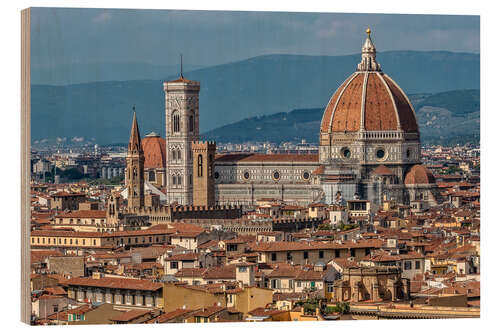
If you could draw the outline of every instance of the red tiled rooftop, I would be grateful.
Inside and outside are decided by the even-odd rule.
[[[412,107],[404,93],[389,76],[383,73],[365,72],[356,72],[347,79],[334,93],[325,109],[320,128],[322,133],[359,131],[363,122],[366,131],[396,130],[401,129],[407,132],[418,132],[418,125]]]
[[[77,211],[73,211],[56,215],[55,218],[98,218],[102,219],[106,218],[106,211],[104,210],[75,210]]]
[[[198,260],[198,254],[196,253],[182,253],[180,254],[173,255],[164,259],[166,260],[164,261],[191,261]]]
[[[340,243],[334,242],[320,242],[316,241],[312,242],[269,242],[261,243],[254,245],[252,250],[258,252],[290,251],[298,250],[331,249],[336,249],[363,248],[368,247],[375,248],[379,248],[383,245],[383,241],[378,239],[372,239],[368,240],[360,240],[355,242],[349,241],[344,242]]]
[[[419,164],[417,164],[412,167],[405,177],[404,183],[407,185],[424,184],[434,184],[435,182],[435,178],[431,172],[424,166]]]
[[[136,319],[150,312],[150,310],[144,309],[130,309],[132,310],[124,311],[120,314],[115,315],[110,318],[111,321],[122,322],[128,322],[132,320]]]
[[[62,192],[58,192],[50,195],[53,197],[68,197],[75,196],[73,197],[81,196],[85,196],[85,193],[72,193],[64,191],[60,191]]]
[[[144,154],[144,169],[153,168],[165,168],[166,164],[166,143],[165,139],[159,136],[148,136],[144,137],[141,141],[142,147]]]
[[[302,162],[317,163],[318,161],[318,154],[242,154],[238,153],[236,154],[231,154],[217,155],[215,161],[216,163],[229,162],[291,162],[304,163]]]
[[[80,286],[99,287],[103,288],[124,289],[138,290],[155,291],[162,288],[163,284],[146,280],[126,278],[102,277],[97,279],[90,277],[76,277],[65,281],[65,284],[69,285]]]
[[[218,306],[213,306],[205,308],[204,308],[197,311],[198,312],[193,313],[193,316],[202,317],[209,317],[217,313],[227,309],[226,307]]]
[[[372,171],[373,174],[382,175],[392,175],[394,174],[392,170],[386,166],[384,165],[380,165]]]

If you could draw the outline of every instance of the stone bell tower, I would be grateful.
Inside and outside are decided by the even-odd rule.
[[[216,148],[216,143],[212,141],[200,141],[192,143],[193,159],[193,205],[198,206],[215,206],[215,201],[214,168],[214,163]]]
[[[126,159],[126,180],[128,200],[128,210],[131,211],[138,209],[144,206],[144,155],[141,142],[138,124],[137,123],[135,111],[134,112],[131,133],[128,146],[128,151]]]
[[[184,78],[182,72],[182,64],[180,78],[172,81],[164,82],[166,122],[166,177],[167,197],[168,203],[176,202],[182,205],[191,205],[193,202],[193,175],[192,171],[193,159],[193,154],[191,148],[191,142],[199,140],[199,99],[200,83],[196,81],[192,81]]]

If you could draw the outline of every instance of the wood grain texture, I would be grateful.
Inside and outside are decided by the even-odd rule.
[[[21,110],[21,303],[21,321],[30,325],[31,308],[30,289],[30,251],[29,234],[30,230],[29,226],[30,220],[30,153],[30,106],[31,104],[30,83],[30,8],[21,11]]]

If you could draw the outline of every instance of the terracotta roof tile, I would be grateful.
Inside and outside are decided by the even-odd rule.
[[[372,171],[373,174],[382,175],[392,175],[394,174],[392,170],[386,166],[384,165],[380,165]]]
[[[104,210],[75,210],[77,211],[73,211],[56,215],[55,218],[99,218],[103,219],[106,218],[106,211]]]
[[[404,93],[390,77],[384,73],[364,72],[357,72],[352,75],[336,90],[325,109],[321,125],[321,133],[338,132],[348,132],[359,131],[363,120],[365,130],[370,131],[398,130],[398,120],[402,130],[408,132],[418,132],[418,125],[412,108]],[[366,78],[366,89],[364,88]],[[361,118],[364,113],[364,119]]]
[[[113,316],[108,320],[119,322],[128,322],[130,321],[138,318],[145,315],[150,312],[150,310],[144,309],[130,309],[132,310],[124,311],[119,314]]]
[[[165,139],[158,136],[147,136],[142,139],[142,146],[144,154],[144,169],[153,168],[166,168],[166,143]]]
[[[434,184],[435,182],[435,178],[431,172],[423,165],[419,164],[415,165],[414,165],[406,175],[404,181],[406,185],[425,184]]]
[[[217,163],[222,163],[249,162],[294,162],[301,163],[305,162],[312,163],[318,163],[318,154],[257,154],[239,153],[231,154],[217,155],[215,161]]]
[[[124,278],[104,277],[95,279],[90,277],[76,277],[65,281],[66,285],[82,286],[99,287],[105,288],[124,289],[155,291],[162,288],[163,284],[154,282],[147,280]]]
[[[164,261],[191,261],[198,260],[198,254],[196,253],[182,253],[180,254],[173,255],[164,259],[166,260]]]
[[[263,242],[256,244],[252,246],[252,251],[259,252],[291,251],[303,250],[328,249],[336,249],[363,248],[379,248],[383,245],[384,241],[377,239],[371,239],[367,240],[360,240],[355,242],[349,241],[344,242],[340,243],[334,242],[322,242],[318,241],[308,242],[300,241],[302,242]]]
[[[146,322],[147,323],[164,323],[174,319],[178,317],[183,317],[188,314],[189,314],[195,310],[185,309],[176,309],[176,310],[162,314],[161,315]]]

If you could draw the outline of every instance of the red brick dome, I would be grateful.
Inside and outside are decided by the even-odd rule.
[[[362,60],[357,69],[334,93],[324,111],[320,129],[321,133],[369,131],[394,131],[399,130],[418,133],[419,129],[414,110],[408,98],[401,88],[386,74],[381,71],[380,66],[376,61],[376,51],[369,34],[362,49]]]
[[[372,174],[382,176],[394,175],[394,173],[391,169],[384,165],[380,165],[372,171]]]
[[[419,164],[417,164],[412,167],[405,177],[404,181],[405,185],[430,184],[435,184],[435,178],[431,172],[423,165]]]
[[[152,132],[142,139],[142,146],[144,154],[144,168],[148,169],[151,168],[166,168],[166,144],[165,139],[161,138],[157,133]]]

